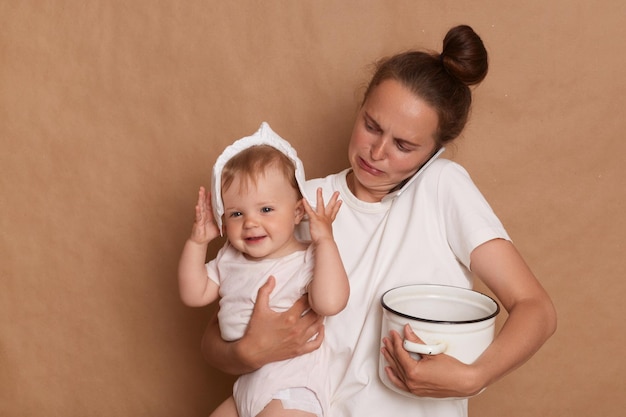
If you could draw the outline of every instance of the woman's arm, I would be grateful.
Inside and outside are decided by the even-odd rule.
[[[383,354],[390,365],[387,369],[387,374],[398,387],[421,396],[444,397],[464,397],[474,395],[526,362],[545,342],[556,331],[556,313],[550,298],[528,267],[512,243],[501,239],[495,239],[480,245],[471,253],[471,264],[473,273],[485,282],[501,303],[509,315],[501,330],[486,351],[472,365],[467,365],[447,355],[424,356],[419,362],[412,359],[402,346],[403,338],[396,332],[384,340]],[[413,341],[422,342],[407,327],[403,336]]]
[[[557,320],[555,308],[549,296],[534,275],[512,243],[501,239],[496,239],[485,243],[474,250],[471,256],[472,271],[479,277],[496,296],[509,315],[501,330],[487,351],[473,364],[482,386],[488,386],[525,362],[541,347],[556,330]]]
[[[275,285],[275,278],[271,277],[259,290],[256,303],[249,323],[243,337],[237,341],[227,342],[221,338],[216,313],[209,323],[202,339],[202,349],[204,357],[209,364],[224,372],[235,375],[251,372],[269,363],[287,359],[309,353],[320,347],[324,337],[323,317],[310,310],[306,296],[301,297],[289,310],[282,313],[274,312],[269,306],[269,297]]]

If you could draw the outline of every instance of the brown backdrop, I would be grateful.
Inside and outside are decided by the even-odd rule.
[[[463,162],[556,302],[560,319],[558,332],[530,362],[471,401],[472,416],[616,416],[624,414],[626,393],[624,244],[626,236],[624,177],[626,69],[626,3],[620,0],[436,1],[164,1],[50,1],[0,0],[0,416],[206,416],[230,391],[233,379],[206,366],[198,345],[211,308],[193,309],[183,306],[177,296],[176,267],[181,247],[189,232],[197,187],[208,182],[210,167],[225,144],[253,132],[264,119],[299,149],[310,177],[328,174],[346,166],[346,143],[369,64],[379,56],[418,46],[439,49],[447,28],[460,23],[470,23],[487,43],[491,59],[490,75],[476,91],[472,123],[447,157]]]

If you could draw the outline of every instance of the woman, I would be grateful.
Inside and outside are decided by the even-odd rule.
[[[552,302],[511,242],[505,230],[464,169],[454,162],[436,158],[444,146],[460,134],[467,120],[471,102],[470,87],[484,80],[488,68],[487,53],[479,36],[468,25],[450,29],[444,40],[442,53],[407,52],[380,61],[368,87],[352,133],[348,152],[350,168],[337,174],[307,182],[308,191],[321,187],[328,196],[338,190],[343,200],[342,209],[333,225],[333,231],[350,280],[351,296],[347,308],[339,315],[328,318],[324,327],[319,316],[309,313],[304,299],[287,312],[282,314],[271,312],[266,302],[272,289],[272,280],[260,290],[257,305],[246,334],[239,342],[227,344],[220,340],[214,322],[209,325],[203,341],[204,354],[210,363],[227,372],[238,374],[254,370],[266,363],[299,355],[316,349],[322,342],[326,330],[332,357],[329,378],[333,395],[331,416],[393,415],[398,416],[467,416],[467,400],[454,398],[474,395],[527,361],[556,330],[556,315]],[[470,272],[488,286],[509,314],[507,320],[489,348],[470,366],[447,355],[428,356],[416,362],[402,347],[403,338],[421,342],[407,327],[403,336],[393,332],[383,340],[382,352],[389,365],[385,371],[395,385],[418,396],[446,398],[446,400],[418,399],[398,395],[384,386],[376,375],[380,348],[380,296],[385,290],[405,284],[428,283],[472,287]]]

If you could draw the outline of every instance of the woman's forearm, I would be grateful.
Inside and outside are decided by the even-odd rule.
[[[218,323],[217,313],[212,317],[205,331],[202,341],[202,352],[207,362],[218,369],[229,374],[238,375],[251,372],[269,363],[285,360],[311,352],[319,348],[324,338],[323,318],[311,310],[306,296],[301,297],[289,310],[279,313],[272,310],[269,306],[269,297],[275,285],[274,277],[270,277],[267,282],[259,289],[256,302],[245,333],[241,339],[231,342],[224,341],[221,336]]]
[[[222,339],[219,328],[216,312],[209,322],[202,339],[201,347],[205,360],[212,366],[226,373],[234,375],[239,375],[251,372],[259,368],[249,363],[249,359],[242,354],[240,347],[241,340],[232,342],[227,342]]]
[[[479,374],[480,384],[483,388],[492,384],[507,374],[519,367],[532,357],[554,332],[556,328],[556,314],[550,300],[530,300],[522,301],[511,310],[507,319],[499,333],[491,345],[485,352],[473,365],[475,369]]]

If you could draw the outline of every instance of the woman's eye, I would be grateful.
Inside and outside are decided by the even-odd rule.
[[[376,126],[366,121],[365,122],[365,127],[367,131],[374,132],[378,132],[378,130]]]
[[[396,142],[396,147],[402,152],[410,152],[412,149],[406,146],[406,145],[399,141]]]

